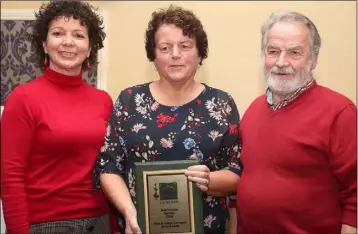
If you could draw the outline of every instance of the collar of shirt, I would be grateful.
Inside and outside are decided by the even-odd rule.
[[[277,110],[285,106],[294,100],[301,94],[309,88],[314,83],[314,79],[312,77],[311,79],[307,84],[302,87],[298,89],[285,99],[281,101],[276,104],[273,103],[273,94],[272,92],[268,87],[265,94],[266,96],[266,100],[273,110]]]

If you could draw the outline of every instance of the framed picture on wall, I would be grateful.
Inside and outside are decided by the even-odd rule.
[[[16,86],[26,83],[42,74],[42,70],[35,61],[35,53],[31,46],[30,35],[32,28],[32,23],[35,18],[35,12],[39,9],[1,9],[1,104],[0,115],[1,117],[4,107],[4,103],[6,99]],[[90,70],[83,73],[84,80],[91,85],[99,89],[106,90],[107,72],[107,63],[108,48],[107,43],[108,34],[104,42],[104,47],[98,53],[98,65],[94,67]],[[107,35],[108,27],[108,14],[106,9],[99,9],[99,13],[103,17],[104,25],[104,31]]]

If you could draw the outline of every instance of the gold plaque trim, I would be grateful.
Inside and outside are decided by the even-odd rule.
[[[165,175],[176,174],[174,175],[180,174],[184,174],[186,170],[187,169],[181,169],[179,170],[166,170],[148,171],[144,171],[143,174],[144,195],[144,202],[146,222],[146,232],[144,233],[150,234],[149,223],[148,199],[148,193],[147,176],[152,175]],[[193,231],[182,233],[183,234],[195,234],[194,210],[193,199],[193,190],[192,188],[193,184],[192,182],[188,180],[189,188],[189,202],[190,214],[191,230]],[[173,234],[171,233],[161,233],[164,234]]]

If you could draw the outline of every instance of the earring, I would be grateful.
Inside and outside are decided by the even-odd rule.
[[[91,68],[88,58],[87,59],[87,64],[86,69],[88,70],[92,69]]]
[[[44,67],[47,67],[48,65],[48,63],[47,54],[45,54],[44,62],[43,63]]]

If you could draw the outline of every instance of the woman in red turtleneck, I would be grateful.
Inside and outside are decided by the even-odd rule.
[[[92,87],[82,80],[82,70],[95,63],[97,51],[102,48],[105,35],[101,27],[102,21],[89,4],[79,1],[53,1],[39,9],[33,29],[32,42],[39,60],[46,67],[43,75],[28,83],[16,87],[6,101],[1,123],[2,202],[6,226],[8,234],[51,233],[110,233],[107,202],[102,193],[92,193],[92,173],[97,154],[103,142],[108,118],[112,109],[112,100],[107,93]]]

